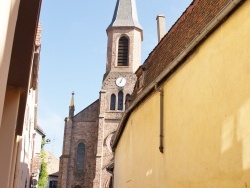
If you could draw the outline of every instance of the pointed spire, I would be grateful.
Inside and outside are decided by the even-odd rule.
[[[136,27],[141,30],[142,30],[142,28],[138,20],[136,5],[135,0],[117,0],[117,2],[113,17],[112,21],[107,30],[111,28],[111,27],[128,26]]]
[[[75,106],[74,105],[74,92],[72,92],[72,96],[69,108],[69,118],[72,119],[74,115]]]
[[[74,92],[73,90],[72,94],[71,103],[70,101],[70,106],[74,106]]]

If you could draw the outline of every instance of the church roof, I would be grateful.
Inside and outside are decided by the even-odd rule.
[[[135,0],[117,0],[117,2],[114,13],[113,18],[110,25],[109,25],[107,29],[109,29],[112,27],[118,27],[129,26],[136,27],[142,30],[142,28],[138,20],[137,12]]]
[[[77,114],[74,117],[74,121],[77,122],[94,122],[98,120],[99,116],[99,108],[100,106],[99,99],[98,99],[91,104],[85,108]]]

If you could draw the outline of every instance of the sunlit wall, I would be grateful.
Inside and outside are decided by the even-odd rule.
[[[250,183],[250,20],[250,2],[248,0],[201,44],[179,69],[163,83],[164,101],[163,113],[164,153],[159,152],[160,93],[156,92],[152,94],[132,112],[128,120],[124,131],[115,151],[114,188],[134,187],[155,188],[177,188],[190,187],[194,188],[207,187],[226,188],[249,187]]]

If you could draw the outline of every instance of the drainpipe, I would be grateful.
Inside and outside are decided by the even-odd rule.
[[[160,94],[160,135],[159,139],[160,139],[159,145],[159,149],[162,154],[163,152],[163,92],[162,88],[158,88],[157,83],[155,86],[155,90],[159,92]]]

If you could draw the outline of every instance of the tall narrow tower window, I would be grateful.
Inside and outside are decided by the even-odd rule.
[[[79,143],[77,148],[76,163],[76,171],[81,172],[85,171],[84,170],[84,166],[85,150],[85,145],[83,143]]]
[[[128,66],[128,38],[124,36],[119,39],[118,52],[118,56],[117,65],[120,66]]]
[[[114,94],[112,94],[110,100],[110,110],[115,110],[116,102],[116,95]]]
[[[125,101],[131,100],[130,99],[131,95],[129,94],[126,95],[126,100]]]
[[[123,92],[121,91],[119,91],[118,96],[118,110],[123,110]]]

